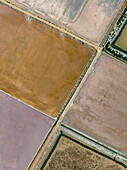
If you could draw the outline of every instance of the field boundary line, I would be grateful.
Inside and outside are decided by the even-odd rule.
[[[0,0],[0,2],[12,8],[13,9],[14,9],[30,17],[43,23],[50,27],[55,29],[65,34],[66,34],[71,37],[84,43],[90,46],[91,47],[92,47],[98,50],[101,48],[97,45],[88,41],[81,37],[69,31],[69,30],[62,27],[56,25],[50,22],[49,21],[42,18],[38,16],[33,13],[35,11],[31,11],[29,10],[28,12],[27,8],[25,11],[25,9],[21,9],[21,8],[5,0]]]

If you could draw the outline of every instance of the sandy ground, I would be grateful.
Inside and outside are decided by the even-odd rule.
[[[88,1],[84,9],[78,19],[73,24],[69,23],[68,26],[69,28],[77,33],[82,36],[89,40],[98,44],[100,43],[108,28],[111,22],[118,11],[124,0],[112,0],[114,1],[108,0],[88,0]]]
[[[0,93],[0,170],[25,170],[28,165],[34,156],[34,155],[47,134],[54,121],[54,120],[39,112],[27,106],[7,95],[1,92]]]
[[[57,146],[47,163],[44,169],[47,170],[86,170],[120,170],[124,169],[123,167],[112,161],[88,149],[87,149],[79,144],[76,143],[65,137],[61,137],[59,142]]]
[[[114,1],[108,0],[68,0],[63,0],[65,1],[57,0],[59,1],[53,0],[26,0],[28,1],[20,0],[9,0],[9,2],[13,3],[24,9],[28,9],[35,13],[36,14],[54,23],[67,28],[77,34],[78,34],[83,37],[98,44],[102,41],[101,40],[105,33],[108,27],[116,14],[124,1],[125,0],[112,0]]]
[[[75,41],[68,37],[63,37],[56,31],[38,22],[33,20],[28,22],[23,15],[18,13],[11,9],[1,4],[0,7],[0,55],[1,53],[0,62],[0,89],[1,89],[29,104],[35,107],[43,112],[55,117],[57,116],[63,105],[77,81],[82,72],[85,68],[93,54],[94,50],[85,45],[80,44],[79,42]]]
[[[126,51],[127,51],[127,23],[124,29],[116,42],[115,45]]]
[[[74,101],[72,106],[68,111],[64,119],[65,123],[72,127],[101,141],[121,151],[127,152],[127,65],[120,62],[102,53],[99,60],[95,66],[94,72],[89,75],[83,86]]]

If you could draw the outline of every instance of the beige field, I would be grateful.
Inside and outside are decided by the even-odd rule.
[[[101,0],[77,0],[79,1],[73,0],[65,0],[61,2],[61,0],[55,1],[57,0],[34,0],[30,1],[30,0],[26,1],[22,0],[9,0],[10,2],[15,4],[24,9],[26,9],[53,23],[66,28],[75,33],[88,40],[98,44],[100,43],[108,28],[114,17],[117,13],[124,1],[125,0],[112,0],[114,1],[107,0],[109,1]]]

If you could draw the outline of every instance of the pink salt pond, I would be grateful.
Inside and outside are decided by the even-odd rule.
[[[40,112],[35,110],[28,106],[16,100],[4,93],[0,92],[0,170],[25,170],[34,156],[42,142],[46,136],[48,132],[54,121],[53,119],[47,116]]]

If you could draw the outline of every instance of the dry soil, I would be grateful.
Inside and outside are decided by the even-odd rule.
[[[120,170],[124,169],[123,167],[112,161],[90,150],[70,140],[65,137],[61,137],[59,142],[57,146],[47,163],[44,169],[45,170],[84,170]]]

